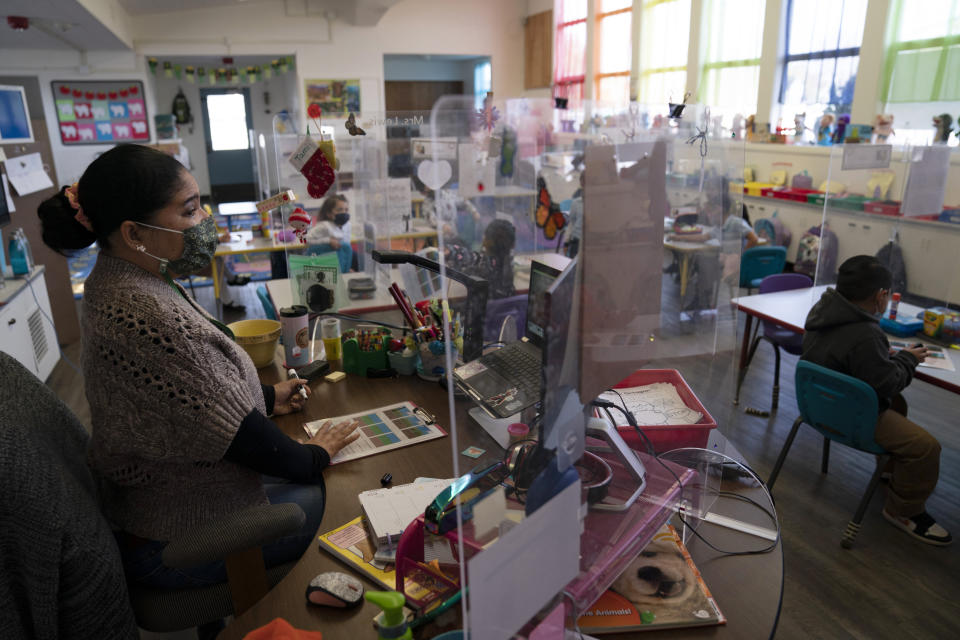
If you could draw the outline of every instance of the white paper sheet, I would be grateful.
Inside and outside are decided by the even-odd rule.
[[[609,391],[600,395],[601,399],[609,401],[621,407],[625,403],[628,410],[633,413],[639,426],[695,424],[702,418],[702,414],[688,407],[680,397],[674,385],[668,382],[662,382],[633,388],[617,389],[616,393]],[[615,417],[618,415],[616,411],[612,411]]]
[[[902,208],[903,216],[916,216],[938,214],[942,211],[949,168],[950,148],[944,145],[917,148],[913,150]]]
[[[581,483],[577,481],[569,486],[525,520],[507,532],[495,543],[468,561],[469,589],[469,633],[472,640],[504,640],[509,638],[579,573],[580,503]]]
[[[410,523],[425,511],[427,507],[454,479],[443,479],[424,482],[416,482],[393,487],[366,491],[359,494],[358,498],[373,531],[379,537],[388,537],[387,544],[392,547],[399,541],[399,537]]]
[[[497,162],[488,159],[484,162],[473,143],[459,144],[458,183],[457,191],[461,198],[472,198],[484,195],[491,195],[495,190],[495,173]]]
[[[873,169],[880,169],[889,167],[892,154],[892,145],[866,144],[847,144],[843,146],[842,170]]]
[[[8,159],[5,164],[9,181],[20,196],[24,196],[54,186],[50,178],[44,170],[42,161],[39,151],[21,156]]]

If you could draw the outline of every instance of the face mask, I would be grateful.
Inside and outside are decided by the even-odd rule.
[[[344,226],[349,220],[350,216],[348,213],[338,213],[334,215],[334,224],[340,227]]]
[[[140,251],[160,261],[160,272],[165,273],[168,269],[179,275],[188,275],[196,273],[207,267],[213,259],[218,243],[218,236],[216,224],[211,216],[207,216],[198,224],[183,231],[174,230],[142,223],[136,223],[142,226],[175,233],[181,233],[184,237],[184,244],[183,253],[179,259],[170,260],[148,253],[142,247]]]

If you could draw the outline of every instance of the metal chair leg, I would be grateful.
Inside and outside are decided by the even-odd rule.
[[[877,457],[877,465],[866,490],[860,502],[852,520],[848,524],[841,540],[841,546],[846,549],[851,548],[859,532],[864,514],[869,503],[879,483],[882,472],[890,458],[890,455],[881,455]]]
[[[768,491],[772,492],[774,484],[796,435],[798,431],[799,427],[802,422],[802,417],[798,417],[794,422],[785,444],[780,453],[773,469],[767,482]]]
[[[821,473],[826,474],[828,471],[829,456],[830,448],[830,440],[824,436],[824,441],[822,451],[822,456]]]

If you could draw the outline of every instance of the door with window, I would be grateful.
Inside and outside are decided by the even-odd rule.
[[[256,193],[252,157],[249,147],[249,131],[253,126],[249,92],[248,88],[201,88],[200,92],[203,114],[203,122],[212,199],[215,203],[256,200]]]

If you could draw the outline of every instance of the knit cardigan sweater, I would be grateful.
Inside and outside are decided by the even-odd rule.
[[[211,322],[211,317],[182,291],[136,265],[102,253],[85,284],[82,320],[83,336],[83,366],[92,419],[93,434],[89,454],[90,465],[105,479],[108,493],[103,499],[104,509],[115,526],[143,538],[167,541],[204,521],[267,502],[259,473],[224,460],[224,456],[244,417],[254,409],[267,413],[255,366],[245,352]]]

